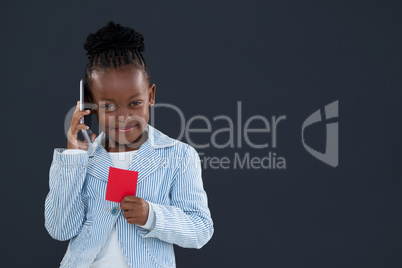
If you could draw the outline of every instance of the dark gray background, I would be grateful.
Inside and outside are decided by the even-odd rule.
[[[2,134],[1,181],[2,213],[2,267],[58,267],[68,243],[53,240],[44,229],[44,201],[48,191],[48,175],[54,148],[66,147],[63,125],[66,112],[78,101],[78,83],[87,60],[83,46],[86,36],[112,20],[135,29],[144,35],[147,59],[156,85],[156,102],[178,105],[188,118],[199,113],[210,118],[220,114],[236,116],[236,101],[242,101],[244,119],[257,113],[266,117],[286,115],[278,130],[278,147],[271,150],[287,159],[287,170],[203,170],[203,177],[215,228],[214,236],[208,244],[200,250],[176,248],[177,267],[400,267],[402,217],[401,202],[401,148],[401,3],[396,1],[213,1],[3,1],[0,5],[1,39]],[[303,148],[300,136],[302,123],[310,114],[335,100],[339,100],[339,167],[333,168],[315,159]],[[174,113],[158,113],[155,127],[174,137],[177,133],[178,123]],[[209,156],[230,156],[237,152],[260,156],[266,155],[267,150],[258,150],[245,146],[240,148],[198,150]],[[318,125],[306,132],[308,144],[316,148],[324,148],[325,124]],[[269,142],[269,136],[254,134],[255,142]],[[193,140],[202,143],[210,138],[199,133]]]

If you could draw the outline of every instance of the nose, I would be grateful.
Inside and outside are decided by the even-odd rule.
[[[130,109],[124,108],[120,108],[122,109],[119,109],[117,116],[117,121],[121,123],[125,123],[132,119],[132,115],[129,110]]]

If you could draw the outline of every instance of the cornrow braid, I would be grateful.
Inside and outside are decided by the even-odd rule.
[[[89,34],[83,46],[87,52],[86,54],[89,60],[85,68],[84,85],[88,90],[90,87],[90,78],[92,72],[105,70],[109,68],[117,68],[128,65],[132,65],[142,70],[147,80],[149,85],[151,84],[150,73],[144,57],[142,54],[145,50],[143,35],[128,27],[124,27],[110,20],[107,25],[93,33]]]

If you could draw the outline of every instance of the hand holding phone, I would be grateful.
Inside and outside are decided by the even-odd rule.
[[[84,111],[84,103],[87,101],[85,97],[84,85],[83,84],[83,79],[81,79],[80,82],[80,111]],[[83,135],[87,143],[91,146],[92,142],[90,138],[90,136],[92,133],[92,132],[89,127],[88,129],[84,128],[85,129],[81,129]],[[81,125],[82,124],[85,124],[84,117],[83,115],[80,120]]]
[[[81,141],[78,137],[78,131],[81,130],[85,129],[85,130],[89,129],[89,127],[82,123],[80,123],[82,117],[90,114],[90,110],[88,110],[80,111],[80,102],[77,102],[77,105],[73,115],[71,123],[70,128],[67,135],[68,142],[67,143],[67,149],[77,149],[88,150],[89,146],[89,144],[85,141]],[[96,134],[92,132],[91,137],[90,136],[92,142],[96,137]]]
[[[95,139],[97,135],[94,133],[92,133],[87,125],[84,121],[84,116],[90,115],[91,111],[89,110],[84,110],[84,105],[86,100],[85,95],[83,81],[82,79],[80,82],[80,101],[77,102],[77,105],[73,115],[71,123],[70,128],[67,135],[68,141],[67,145],[67,149],[77,149],[88,150],[89,147]],[[77,136],[80,129],[86,141],[81,141]]]

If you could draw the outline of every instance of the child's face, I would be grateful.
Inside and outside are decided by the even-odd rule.
[[[109,136],[109,142],[116,142],[116,146],[123,146],[127,145],[133,149],[138,147],[134,146],[147,126],[149,119],[149,107],[153,105],[155,100],[155,84],[149,86],[147,81],[142,72],[136,68],[126,66],[119,69],[112,68],[100,73],[96,72],[92,73],[91,91],[93,99],[90,101],[98,106],[96,112],[100,129]]]

